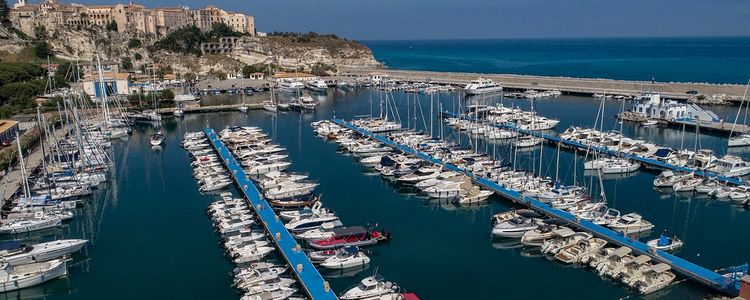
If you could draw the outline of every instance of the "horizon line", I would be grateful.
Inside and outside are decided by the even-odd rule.
[[[655,39],[653,38],[668,39],[701,38],[750,38],[750,35],[701,35],[691,36],[687,35],[671,36],[659,36],[656,35],[652,36],[593,36],[571,37],[488,37],[466,38],[411,38],[373,39],[363,39],[347,38],[362,42],[373,42],[396,41],[469,41],[492,40],[571,40],[594,39]]]

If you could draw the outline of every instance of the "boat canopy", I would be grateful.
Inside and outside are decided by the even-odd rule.
[[[674,152],[674,150],[673,149],[665,148],[659,148],[654,154],[654,156],[662,158],[664,158],[670,155],[670,154]]]
[[[632,252],[632,249],[628,247],[619,247],[621,248],[617,248],[614,252],[613,250],[612,255],[619,256],[617,257],[622,257]]]
[[[23,244],[21,241],[10,241],[6,242],[0,243],[0,250],[11,250],[20,248]]]
[[[657,273],[665,272],[671,269],[672,268],[668,265],[664,263],[660,263],[651,267],[651,270]]]
[[[359,235],[367,233],[367,229],[361,226],[353,226],[349,227],[335,228],[331,229],[335,236],[346,236]]]
[[[671,244],[672,242],[670,238],[662,234],[657,242],[657,246],[667,246]]]
[[[556,231],[557,235],[564,238],[572,235],[576,233],[575,231],[569,228],[565,227],[557,230]]]
[[[629,262],[637,264],[643,264],[650,261],[651,259],[649,256],[645,255],[641,255],[634,258]]]

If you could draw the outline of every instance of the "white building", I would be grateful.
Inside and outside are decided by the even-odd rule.
[[[676,101],[671,100],[661,99],[660,94],[656,93],[644,93],[634,102],[631,111],[636,113],[643,114],[650,118],[656,118],[675,121],[695,121],[696,119],[701,122],[707,122],[711,123],[720,121],[719,117],[714,113],[708,110],[703,109],[694,104],[681,103]]]

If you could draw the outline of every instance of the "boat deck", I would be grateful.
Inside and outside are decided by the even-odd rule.
[[[476,183],[495,192],[500,195],[515,202],[529,207],[550,216],[564,221],[575,228],[589,232],[619,246],[624,246],[630,248],[637,254],[647,255],[656,261],[669,265],[677,272],[684,276],[721,292],[733,295],[738,295],[740,286],[739,278],[731,278],[725,277],[718,273],[663,251],[651,249],[644,243],[588,221],[580,219],[568,212],[555,208],[536,199],[524,195],[515,191],[507,189],[500,185],[485,178],[474,176],[469,172],[456,166],[439,160],[429,155],[410,148],[404,145],[398,144],[380,135],[374,134],[340,119],[333,119],[335,123],[353,130],[361,134],[372,138],[405,153],[413,155],[430,162],[441,165],[447,169],[471,176]]]
[[[523,134],[542,138],[548,142],[555,143],[561,143],[564,145],[577,148],[581,150],[588,150],[611,156],[618,156],[630,159],[645,164],[663,169],[667,169],[678,172],[683,172],[692,173],[699,177],[713,178],[719,181],[735,185],[740,185],[744,183],[740,178],[723,176],[713,172],[693,168],[678,166],[657,160],[637,155],[623,153],[603,147],[595,146],[590,146],[577,142],[564,139],[560,137],[543,133],[538,131],[528,130],[518,128],[512,124],[494,124],[495,127],[516,131]],[[449,112],[442,112],[444,116],[459,117],[456,114]]]
[[[245,198],[261,220],[263,225],[279,251],[288,264],[307,295],[313,300],[338,299],[335,294],[304,252],[301,247],[287,230],[267,201],[262,198],[260,192],[253,182],[249,180],[241,166],[230,151],[219,138],[213,129],[207,127],[204,131],[211,142],[212,146],[217,152],[232,175],[233,179],[243,194]]]

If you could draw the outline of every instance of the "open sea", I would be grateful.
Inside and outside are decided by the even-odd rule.
[[[690,38],[600,38],[578,39],[522,39],[474,40],[362,41],[371,48],[376,59],[392,69],[534,75],[639,80],[669,82],[700,82],[746,84],[750,76],[750,37],[694,37]]]
[[[598,276],[589,269],[567,266],[541,256],[532,248],[525,248],[512,241],[491,240],[491,215],[514,208],[509,201],[494,196],[488,204],[471,207],[460,207],[407,192],[377,175],[370,174],[350,156],[338,152],[338,146],[314,135],[309,122],[336,117],[348,118],[378,112],[382,93],[366,89],[344,91],[331,89],[327,95],[314,95],[321,103],[317,112],[305,114],[292,112],[276,114],[261,111],[212,113],[188,115],[181,119],[165,117],[162,129],[167,137],[165,146],[155,151],[147,140],[157,129],[151,126],[137,126],[128,140],[115,141],[111,153],[116,167],[112,171],[112,181],[98,191],[81,210],[81,215],[61,230],[42,237],[18,237],[34,239],[49,239],[55,237],[84,237],[92,241],[76,259],[67,278],[16,293],[0,294],[0,299],[239,299],[230,286],[232,266],[224,256],[204,210],[217,195],[198,193],[196,181],[191,177],[190,157],[179,145],[184,132],[201,130],[207,126],[219,130],[229,125],[260,126],[277,143],[287,148],[292,164],[291,171],[309,173],[311,178],[319,181],[323,204],[335,211],[346,225],[376,223],[392,232],[393,241],[367,249],[372,262],[369,269],[348,273],[324,272],[334,291],[342,292],[377,269],[383,276],[425,299],[616,299],[640,296],[621,284]],[[630,175],[605,180],[604,187],[609,205],[625,213],[636,211],[656,225],[656,229],[642,240],[654,238],[665,229],[683,239],[686,245],[677,255],[714,270],[750,261],[750,213],[744,207],[699,196],[663,194],[653,189],[651,183],[657,173],[641,170]],[[562,96],[557,98],[537,101],[537,110],[543,116],[560,119],[559,132],[571,126],[592,126],[600,101],[584,97]],[[725,136],[710,134],[696,134],[669,128],[644,128],[625,123],[622,131],[628,136],[642,138],[665,145],[714,149],[719,154],[727,153]],[[592,188],[598,196],[597,178],[584,174],[582,156],[575,159],[572,152],[561,151],[559,178],[569,184],[575,182]],[[683,282],[646,298],[681,299],[704,299],[716,293],[693,282]],[[419,95],[416,129],[428,129],[430,96]],[[541,161],[542,174],[552,176],[556,173],[555,147],[545,146]],[[604,130],[620,128],[613,116],[620,110],[620,102],[605,102]],[[538,150],[519,153],[518,168],[540,168]],[[403,122],[414,110],[406,105],[406,93],[391,93]],[[529,101],[517,99],[481,98],[479,102],[529,108]],[[450,131],[435,118],[433,128],[436,134],[466,144],[468,140]],[[507,159],[510,155],[507,145],[480,143],[479,148]],[[457,108],[456,94],[440,94],[433,99],[449,110]],[[236,103],[238,98],[205,99],[206,104]],[[734,115],[734,107],[712,108],[721,116]],[[750,160],[748,149],[735,149],[737,155]]]

